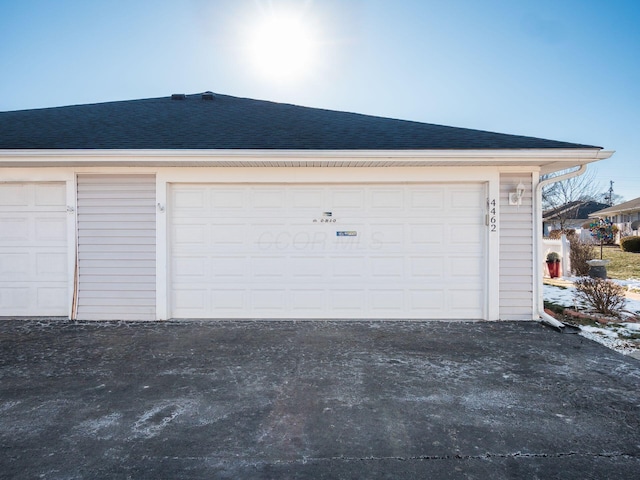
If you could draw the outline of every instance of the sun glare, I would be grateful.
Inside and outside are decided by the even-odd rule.
[[[293,82],[311,73],[316,60],[316,42],[311,28],[302,17],[291,14],[273,14],[263,18],[249,31],[249,42],[248,49],[251,63],[258,74],[266,78],[282,82]]]

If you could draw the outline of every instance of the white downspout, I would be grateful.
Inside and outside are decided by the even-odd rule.
[[[568,173],[543,180],[538,183],[535,191],[534,214],[534,250],[533,254],[534,262],[534,283],[536,302],[536,315],[540,317],[541,321],[555,328],[562,330],[566,327],[564,324],[553,317],[544,312],[544,304],[542,287],[543,281],[543,273],[540,267],[541,263],[541,245],[543,233],[542,230],[542,189],[547,185],[582,175],[587,171],[587,165],[582,163],[579,168]]]

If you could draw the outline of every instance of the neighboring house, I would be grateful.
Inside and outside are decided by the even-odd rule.
[[[543,259],[539,258],[541,231],[539,176],[608,158],[613,153],[592,146],[391,119],[239,98],[207,92],[203,94],[0,113],[0,316],[58,316],[81,319],[257,318],[530,320],[538,318]]]
[[[613,206],[599,210],[589,215],[590,218],[608,218],[619,228],[618,241],[620,236],[640,235],[640,197],[635,199]]]
[[[592,213],[607,207],[609,205],[594,201],[573,201],[559,207],[547,210],[543,212],[543,235],[547,237],[552,230],[571,229],[580,230],[584,224],[590,221],[589,216]]]

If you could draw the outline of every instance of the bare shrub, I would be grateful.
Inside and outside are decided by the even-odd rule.
[[[590,266],[587,261],[595,258],[596,252],[592,244],[581,242],[577,235],[572,235],[568,237],[570,245],[570,259],[571,265],[574,275],[579,276],[584,276],[588,275]]]
[[[625,292],[622,286],[609,280],[597,278],[584,277],[575,282],[576,289],[575,296],[576,301],[585,303],[599,313],[612,316],[619,317],[622,310],[626,303]]]
[[[554,230],[549,231],[549,239],[560,239],[563,234],[567,236],[568,237],[572,236],[576,234],[576,230],[574,229],[558,229]]]

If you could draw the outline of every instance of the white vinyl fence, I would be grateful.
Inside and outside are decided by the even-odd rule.
[[[571,276],[570,249],[570,244],[565,234],[559,240],[543,238],[541,249],[541,259],[543,263],[542,268],[543,268],[544,276],[549,277],[549,272],[546,263],[547,254],[551,252],[556,252],[560,255],[561,261],[561,269],[560,276]]]

